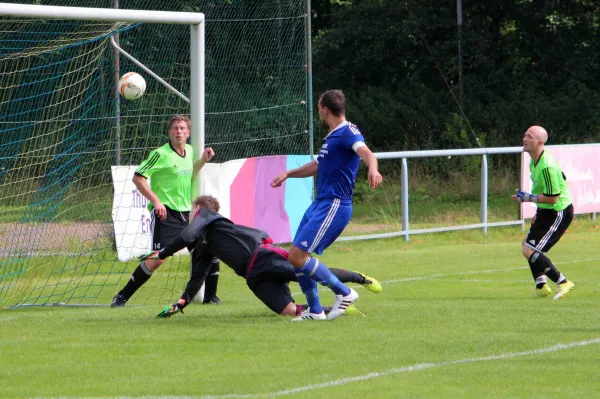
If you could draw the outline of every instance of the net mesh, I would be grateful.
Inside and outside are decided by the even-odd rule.
[[[172,114],[189,114],[189,104],[169,91],[122,56],[115,63],[115,53],[109,42],[111,35],[118,34],[119,45],[184,94],[189,94],[189,26],[132,23],[124,24],[92,22],[1,18],[0,26],[0,306],[64,304],[106,304],[127,280],[137,264],[132,261],[124,263],[117,261],[111,213],[114,193],[111,169],[113,165],[138,165],[153,149],[167,142],[167,123]],[[206,16],[206,143],[217,151],[216,162],[273,154],[307,154],[310,139],[306,131],[304,17],[301,1],[262,2],[240,1],[120,1],[120,9],[202,11]],[[156,303],[177,297],[189,277],[189,258],[182,255],[161,269],[131,301],[135,303]],[[115,100],[115,78],[131,70],[145,76],[148,87],[145,95],[138,101]],[[112,8],[113,1],[35,1],[44,5]]]

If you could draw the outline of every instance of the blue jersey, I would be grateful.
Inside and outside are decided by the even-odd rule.
[[[348,122],[343,122],[328,134],[324,140],[319,154],[316,160],[318,163],[317,184],[316,182],[317,192],[316,200],[329,199],[337,198],[343,200],[351,200],[353,194],[354,186],[360,162],[360,158],[355,150],[364,145],[364,137],[356,126]]]

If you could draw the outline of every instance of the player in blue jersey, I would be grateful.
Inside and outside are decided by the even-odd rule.
[[[357,127],[345,119],[345,96],[341,90],[331,90],[322,94],[318,102],[319,118],[331,130],[324,140],[317,159],[303,166],[283,173],[272,180],[271,187],[279,187],[287,178],[302,178],[316,175],[317,191],[316,199],[306,211],[297,230],[289,256],[289,262],[298,269],[298,281],[310,307],[295,320],[316,320],[333,319],[343,314],[348,307],[358,299],[358,294],[338,280],[323,263],[311,256],[312,253],[322,254],[324,250],[334,242],[349,222],[352,212],[352,196],[361,158],[368,167],[368,179],[370,187],[375,188],[383,181],[378,169],[378,163],[374,155],[366,145],[363,136]],[[335,293],[336,297],[330,313],[326,316],[322,309],[318,295],[317,282],[327,286]]]

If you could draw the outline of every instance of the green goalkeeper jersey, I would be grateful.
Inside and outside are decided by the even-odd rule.
[[[146,178],[150,178],[150,187],[162,204],[171,209],[181,212],[189,212],[191,209],[191,193],[193,166],[193,149],[191,145],[185,144],[185,156],[179,155],[173,148],[169,142],[151,152],[146,160],[136,169],[135,173]],[[150,202],[149,209],[151,212],[153,207]]]
[[[546,196],[558,196],[558,201],[554,204],[546,204],[538,203],[537,206],[542,209],[552,209],[557,211],[561,211],[570,205],[572,201],[565,175],[555,159],[550,153],[543,151],[536,165],[531,158],[530,165],[530,177],[532,181],[532,194],[538,195],[542,194]]]

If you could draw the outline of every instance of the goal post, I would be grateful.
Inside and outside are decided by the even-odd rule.
[[[214,148],[217,157],[194,181],[192,195],[200,194],[201,187],[215,195],[227,191],[228,179],[218,179],[218,187],[210,182],[221,163],[231,176],[252,171],[248,168],[233,171],[245,161],[259,169],[253,158],[271,156],[289,166],[308,153],[310,136],[307,127],[306,12],[301,1],[256,2],[252,0],[222,1],[217,8],[212,0],[189,2],[166,2],[162,0],[119,0],[119,9],[94,8],[111,6],[112,0],[53,0],[54,7],[0,2],[0,308],[17,306],[82,305],[106,305],[130,277],[138,263],[136,257],[150,249],[152,225],[147,201],[132,183],[133,172],[151,151],[167,143],[169,118],[177,113],[191,116],[191,141],[196,161],[205,145]],[[178,297],[189,278],[189,256],[174,257],[137,292],[128,305],[168,303]],[[147,81],[146,93],[136,101],[125,100],[116,91],[117,80],[125,72],[139,72]],[[230,208],[226,198],[222,199],[223,212]],[[20,0],[19,3],[41,3],[37,0]],[[252,179],[236,179],[238,186]]]
[[[108,118],[99,109],[117,90],[116,82],[93,83],[105,79],[99,60],[113,34],[138,24],[189,25],[189,105],[186,109],[191,121],[190,139],[194,152],[194,162],[201,158],[205,142],[205,18],[203,13],[50,6],[0,3],[0,24],[13,23],[14,28],[3,29],[0,71],[0,125],[0,218],[0,242],[0,276],[0,308],[7,306],[55,305],[97,298],[120,283],[115,278],[132,267],[127,264],[117,268],[111,261],[107,266],[105,256],[112,233],[107,231],[102,223],[96,223],[93,232],[74,231],[71,236],[81,236],[81,241],[41,253],[37,249],[50,240],[57,242],[64,238],[63,230],[51,229],[65,198],[77,196],[68,193],[73,180],[90,180],[106,171],[108,157],[103,157],[102,166],[90,167],[92,177],[78,177],[76,172],[87,168],[75,163],[94,164],[99,145],[106,152],[111,152],[107,124],[90,129],[92,123]],[[93,27],[81,34],[85,30],[46,32],[25,31],[27,23],[43,20],[49,24],[72,21]],[[108,209],[97,210],[92,202],[81,204],[82,213],[97,214]],[[171,278],[162,285],[171,293],[179,290],[177,278]],[[91,44],[94,49],[69,56],[69,50]],[[199,174],[193,181],[192,196],[200,195]],[[8,34],[20,31],[35,38],[24,37],[12,38]],[[36,65],[31,58],[51,59],[47,64]],[[25,216],[15,218],[12,209],[20,210]],[[90,191],[113,191],[106,185]],[[37,75],[30,77],[26,75],[27,70],[34,70]],[[95,183],[88,182],[83,190],[90,190]],[[73,246],[74,252],[64,251],[65,246]],[[93,137],[84,146],[79,143]],[[103,98],[93,100],[98,94]],[[42,44],[48,39],[51,44]]]
[[[190,25],[190,95],[189,100],[191,128],[190,136],[192,145],[194,149],[194,163],[201,158],[205,142],[205,17],[203,13],[163,11],[133,10],[74,7],[35,5],[0,3],[0,16],[5,17],[76,20],[118,22],[134,22]],[[193,195],[200,195],[199,174],[194,180],[192,190]]]

